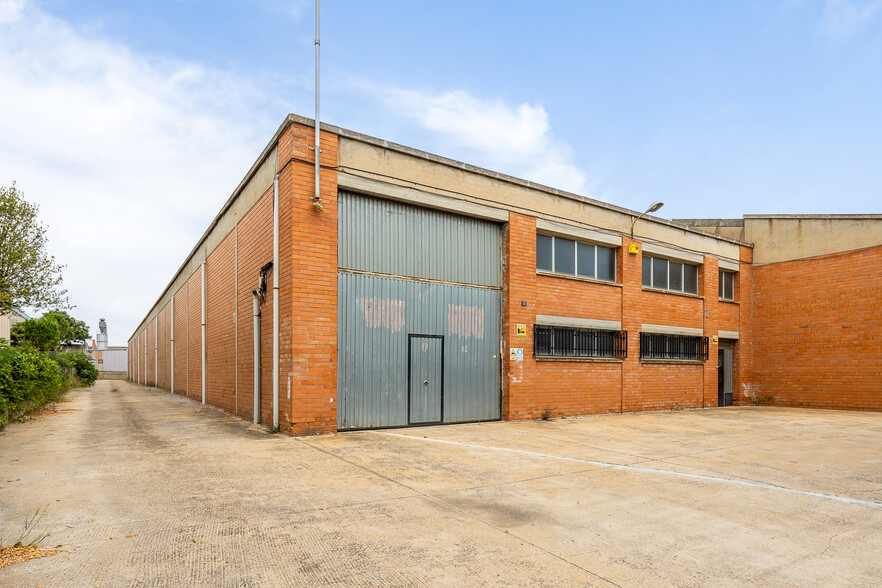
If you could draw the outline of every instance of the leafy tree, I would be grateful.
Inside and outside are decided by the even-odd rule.
[[[84,321],[78,320],[73,317],[65,311],[61,310],[55,310],[43,315],[51,317],[57,322],[60,330],[60,342],[63,344],[70,344],[79,342],[83,342],[90,337],[89,328]]]
[[[8,313],[15,307],[48,308],[69,308],[66,290],[61,288],[61,270],[65,267],[55,262],[54,256],[48,255],[46,230],[37,218],[39,210],[37,205],[27,202],[13,181],[11,187],[0,186],[0,313]]]
[[[43,352],[49,352],[54,350],[59,346],[61,330],[56,320],[48,314],[38,319],[30,319],[13,325],[11,329],[12,340],[15,345],[23,347],[32,347]]]

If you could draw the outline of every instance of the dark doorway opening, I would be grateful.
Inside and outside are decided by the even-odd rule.
[[[718,352],[718,406],[732,406],[734,386],[733,384],[734,366],[734,342],[730,341],[720,340]]]

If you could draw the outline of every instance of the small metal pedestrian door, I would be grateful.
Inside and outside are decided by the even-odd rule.
[[[411,334],[409,338],[408,379],[408,408],[409,424],[428,424],[441,423],[443,418],[443,336],[437,335],[423,335]]]
[[[733,400],[733,366],[734,350],[731,343],[724,343],[720,340],[720,346],[718,350],[718,406],[732,406]]]

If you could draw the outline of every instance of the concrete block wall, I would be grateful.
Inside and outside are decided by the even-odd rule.
[[[882,411],[882,245],[868,248],[758,266],[754,271],[753,297],[754,327],[752,340],[754,349],[753,393],[760,403],[791,406]]]

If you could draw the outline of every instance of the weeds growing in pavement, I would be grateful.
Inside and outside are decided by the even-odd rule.
[[[25,545],[30,546],[34,546],[48,536],[48,533],[38,533],[36,530],[48,507],[48,503],[46,506],[37,508],[33,515],[29,515],[25,519],[23,530],[16,540],[11,545],[15,547],[20,547]],[[0,547],[5,543],[0,537]]]

